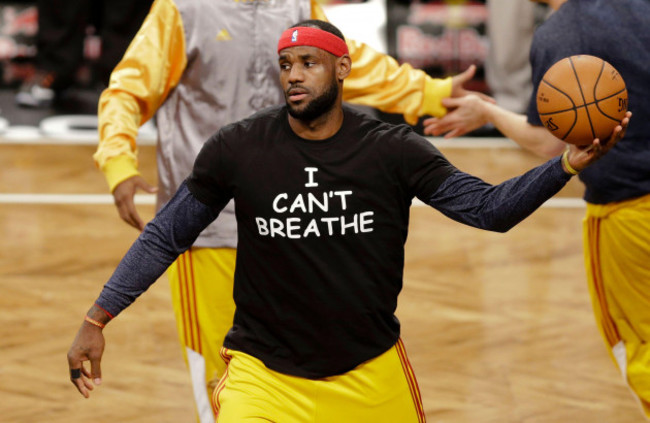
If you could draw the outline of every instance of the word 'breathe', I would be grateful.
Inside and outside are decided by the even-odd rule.
[[[349,200],[354,193],[350,190],[331,190],[316,194],[312,192],[304,194],[298,194],[291,198],[288,193],[280,193],[273,199],[272,210],[278,216],[269,218],[259,217],[255,218],[259,235],[295,239],[306,238],[312,236],[316,237],[367,233],[373,231],[374,211],[365,211],[357,213],[341,214],[349,208]],[[308,188],[315,188],[319,185],[314,179],[314,175],[318,170],[317,168],[309,167],[304,169],[308,175],[308,181],[304,186]],[[297,217],[296,213],[307,215],[318,213],[332,213],[332,215],[321,217]]]

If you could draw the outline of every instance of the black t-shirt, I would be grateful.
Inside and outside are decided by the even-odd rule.
[[[404,257],[411,201],[415,196],[427,202],[445,179],[456,170],[431,143],[414,133],[409,127],[388,125],[344,106],[344,125],[330,139],[314,141],[300,138],[290,129],[285,106],[262,111],[252,118],[226,126],[206,143],[196,161],[187,185],[193,195],[207,205],[220,207],[234,197],[239,233],[234,295],[237,308],[233,326],[224,343],[227,348],[243,351],[262,360],[267,367],[285,373],[308,378],[319,378],[343,373],[389,349],[399,338],[400,324],[394,314],[402,284]]]

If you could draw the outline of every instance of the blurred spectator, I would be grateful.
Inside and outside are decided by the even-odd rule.
[[[531,67],[529,61],[529,53],[534,31],[537,25],[542,22],[548,12],[547,6],[529,1],[515,0],[486,1],[488,12],[487,32],[490,45],[485,65],[486,79],[489,88],[498,105],[516,113],[524,113],[527,109],[528,104],[533,88],[531,78]]]
[[[145,17],[153,0],[102,0],[98,1],[86,0],[36,0],[38,11],[38,25],[36,67],[34,74],[23,82],[16,96],[17,104],[24,107],[45,108],[51,106],[58,95],[74,83],[77,72],[84,60],[84,43],[89,25],[95,25],[101,42],[101,53],[94,67],[95,74],[98,80],[107,86],[111,70],[116,66]]]

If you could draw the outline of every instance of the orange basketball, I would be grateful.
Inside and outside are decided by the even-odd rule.
[[[544,126],[556,137],[568,143],[580,145],[588,145],[596,138],[605,141],[626,114],[628,102],[628,97],[625,84],[621,76],[613,66],[600,58],[588,55],[575,55],[560,60],[548,69],[539,85],[536,99],[539,116]]]

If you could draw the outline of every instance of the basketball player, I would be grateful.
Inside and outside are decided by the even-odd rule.
[[[555,12],[536,31],[530,53],[533,75],[533,84],[536,88],[546,71],[558,60],[575,54],[587,54],[599,57],[611,64],[618,70],[626,83],[630,108],[639,116],[629,128],[625,137],[602,161],[581,173],[580,178],[587,188],[584,195],[587,205],[583,228],[586,271],[596,320],[611,355],[631,389],[639,400],[646,416],[650,418],[650,165],[650,66],[650,27],[647,20],[650,15],[650,2],[643,0],[546,0]],[[560,153],[567,146],[543,127],[536,108],[536,92],[533,92],[526,116],[514,114],[474,97],[457,101],[452,99],[443,104],[457,108],[444,118],[426,120],[426,133],[457,137],[490,121],[507,137],[543,157],[551,157]]]
[[[158,129],[158,209],[167,202],[190,171],[194,160],[205,140],[223,126],[271,105],[281,104],[283,99],[275,56],[275,44],[280,33],[290,24],[311,17],[326,19],[321,9],[314,1],[304,0],[245,1],[157,0],[136,37],[112,75],[110,86],[102,94],[99,106],[99,146],[94,158],[106,177],[120,215],[127,223],[141,230],[144,224],[134,205],[133,198],[138,188],[151,193],[157,191],[138,173],[136,136],[138,127],[155,115]],[[230,204],[215,222],[204,231],[190,250],[172,265],[168,273],[179,336],[191,375],[195,399],[202,423],[212,422],[209,396],[213,386],[205,386],[219,379],[225,366],[219,354],[223,339],[232,322],[234,310],[231,294],[236,252],[237,234],[233,208]],[[434,79],[408,65],[398,66],[395,60],[357,42],[349,41],[350,54],[355,63],[343,94],[346,101],[375,107],[388,112],[401,113],[413,124],[420,115],[441,115],[446,111],[439,103],[443,97],[463,95],[462,83],[472,77],[473,69],[454,78]]]
[[[487,230],[506,231],[533,212],[572,178],[571,169],[582,170],[609,150],[623,133],[620,125],[606,147],[594,140],[590,149],[571,147],[562,163],[559,157],[495,187],[454,168],[432,144],[407,127],[386,124],[341,104],[343,83],[353,67],[342,33],[324,21],[306,21],[284,31],[277,46],[281,84],[287,105],[269,108],[249,118],[223,127],[201,149],[189,178],[147,226],[122,261],[86,317],[67,355],[73,383],[86,398],[93,386],[88,378],[101,379],[100,361],[104,345],[102,328],[144,292],[234,198],[239,237],[234,289],[236,313],[221,354],[229,364],[212,398],[220,423],[259,421],[313,423],[343,421],[384,423],[425,421],[419,393],[400,338],[400,324],[394,314],[401,289],[410,202],[416,197],[459,222]],[[82,366],[90,359],[90,371]]]

